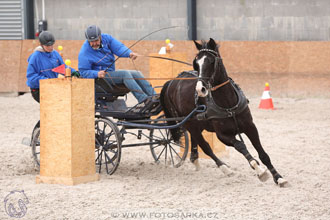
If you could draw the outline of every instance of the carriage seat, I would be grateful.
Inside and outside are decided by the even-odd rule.
[[[125,111],[127,108],[126,104],[124,99],[118,99],[119,96],[124,96],[131,91],[124,85],[123,84],[113,85],[112,85],[107,81],[103,78],[97,78],[99,79],[95,79],[95,108],[96,112],[119,111]]]
[[[112,85],[107,81],[103,78],[99,78],[95,79],[95,99],[97,100],[101,99],[107,101],[107,102],[111,102],[115,100],[120,96],[124,96],[131,91],[123,84],[113,85]]]

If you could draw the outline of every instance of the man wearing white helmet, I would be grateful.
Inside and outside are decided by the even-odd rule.
[[[80,73],[83,78],[103,78],[107,75],[105,71],[110,65],[110,67],[107,71],[109,78],[105,78],[110,84],[124,84],[133,94],[139,103],[150,100],[150,97],[156,94],[149,82],[145,80],[140,80],[144,77],[141,72],[134,70],[115,70],[115,55],[117,56],[130,58],[134,60],[138,55],[129,49],[123,44],[109,34],[102,34],[100,28],[95,25],[91,25],[86,29],[85,34],[86,40],[82,46],[78,58],[78,68]]]

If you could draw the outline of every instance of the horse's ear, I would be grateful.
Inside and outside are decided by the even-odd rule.
[[[197,42],[198,41],[193,40],[193,42],[194,42],[197,49],[200,50],[202,49],[202,45]]]
[[[213,38],[210,38],[209,42],[207,43],[209,48],[215,50],[219,47],[217,45]]]

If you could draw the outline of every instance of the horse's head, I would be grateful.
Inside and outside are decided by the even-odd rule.
[[[220,56],[218,49],[218,46],[215,41],[211,38],[208,42],[202,41],[202,44],[197,43],[199,42],[194,41],[196,47],[199,51],[196,56],[193,62],[193,66],[194,68],[198,73],[198,81],[196,85],[196,90],[198,94],[198,96],[203,97],[207,96],[208,95],[208,91],[206,87],[205,87],[207,84],[212,85],[213,83],[215,74],[218,67]]]

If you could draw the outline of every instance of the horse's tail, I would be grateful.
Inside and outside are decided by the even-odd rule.
[[[162,91],[161,89],[160,102],[161,104],[166,118],[171,118],[176,117],[175,112],[174,112],[171,113],[170,108],[172,111],[176,111],[173,109],[175,109],[172,102],[171,103],[170,97],[166,96],[168,95],[166,94],[169,86],[173,81],[167,81],[163,86]],[[179,140],[182,135],[182,131],[180,127],[176,128],[170,129],[170,132],[172,137],[175,142],[178,142]],[[168,125],[174,125],[178,122],[174,121],[170,121],[169,120]],[[167,97],[168,102],[166,104],[166,98]]]

